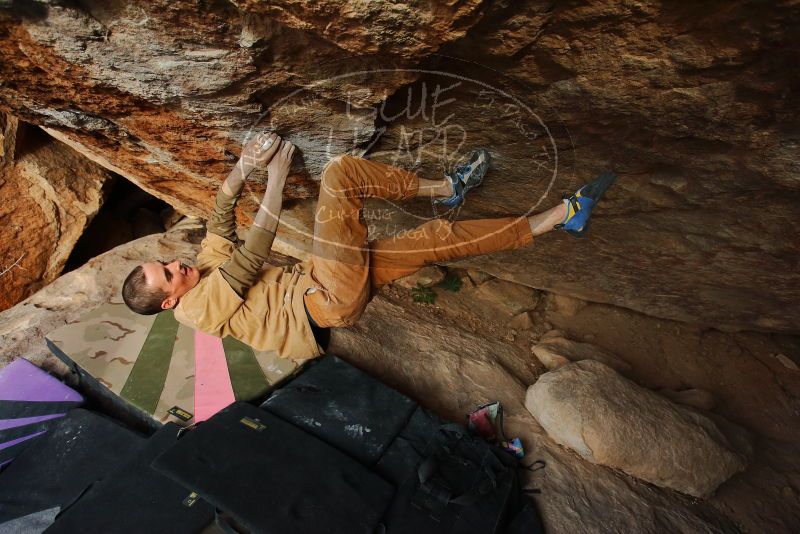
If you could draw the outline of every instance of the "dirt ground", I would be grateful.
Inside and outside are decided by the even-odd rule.
[[[700,388],[711,393],[716,401],[713,412],[751,431],[755,441],[755,454],[748,468],[721,486],[713,497],[698,507],[728,518],[732,523],[719,529],[726,532],[800,532],[800,368],[800,337],[752,332],[723,332],[643,315],[623,308],[583,302],[492,279],[475,285],[464,270],[451,268],[450,273],[464,282],[457,292],[434,286],[435,303],[414,302],[411,290],[395,285],[386,287],[369,307],[362,325],[349,329],[346,335],[334,333],[333,350],[348,351],[355,363],[374,368],[366,353],[377,346],[359,343],[358,336],[391,347],[399,333],[389,331],[392,314],[412,323],[436,325],[437,336],[428,336],[429,342],[416,340],[416,348],[431,358],[448,358],[448,339],[463,338],[481,339],[494,347],[490,359],[526,387],[546,370],[529,350],[544,333],[555,328],[571,339],[594,344],[618,355],[633,367],[629,377],[651,390]],[[392,371],[391,383],[413,396],[430,398],[430,380],[420,379],[420,372],[406,368]],[[446,403],[431,406],[446,412],[453,418],[461,417]],[[519,319],[520,309],[531,313],[528,325]],[[465,389],[479,391],[478,385],[466,383]],[[435,374],[438,364],[431,360],[430,372]],[[585,461],[574,455],[574,463]]]

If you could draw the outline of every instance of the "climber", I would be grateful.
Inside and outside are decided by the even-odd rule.
[[[275,237],[282,204],[282,194],[295,149],[294,145],[273,133],[257,135],[243,148],[242,156],[220,188],[195,267],[176,261],[150,261],[135,268],[124,281],[122,292],[125,303],[136,313],[149,314],[172,308],[178,322],[219,337],[232,336],[259,350],[276,350],[281,357],[307,359],[321,355],[320,337],[328,328],[354,325],[379,287],[413,273],[425,265],[525,246],[536,237],[558,228],[579,236],[585,234],[592,210],[615,176],[607,172],[550,209],[529,217],[511,217],[451,222],[443,219],[433,219],[411,231],[367,243],[367,229],[360,214],[365,197],[378,197],[397,201],[425,196],[448,208],[460,205],[471,190],[480,185],[491,163],[488,150],[475,150],[466,161],[440,180],[424,179],[409,171],[349,155],[334,157],[323,170],[317,206],[311,259],[288,268],[263,267]],[[262,164],[267,166],[268,181],[262,202],[243,244],[237,247],[234,209],[249,173]]]

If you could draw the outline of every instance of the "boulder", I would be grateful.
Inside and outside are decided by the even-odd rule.
[[[543,335],[540,341],[531,347],[531,351],[548,370],[554,370],[571,362],[586,360],[599,361],[623,374],[628,374],[632,368],[629,364],[616,355],[593,344],[577,342],[566,338],[559,331],[550,331]]]
[[[628,380],[606,365],[595,361],[579,361],[544,374],[527,391],[525,405],[554,441],[574,451],[587,461],[617,469],[658,486],[672,489],[696,497],[707,498],[724,482],[747,466],[749,450],[737,450],[736,444],[741,441],[729,439],[711,419],[695,411],[676,404]]]

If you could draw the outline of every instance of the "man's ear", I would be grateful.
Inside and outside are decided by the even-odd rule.
[[[161,306],[162,310],[174,308],[175,307],[177,303],[177,299],[171,297],[167,297],[169,298],[166,298],[162,301]]]

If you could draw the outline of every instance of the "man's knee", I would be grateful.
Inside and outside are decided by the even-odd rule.
[[[326,165],[323,170],[321,178],[322,185],[333,190],[338,190],[352,182],[352,174],[354,157],[346,154],[333,157]]]

